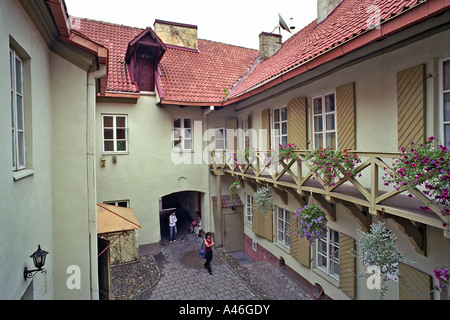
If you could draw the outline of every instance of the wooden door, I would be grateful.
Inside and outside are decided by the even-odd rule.
[[[98,257],[98,268],[99,290],[99,296],[100,300],[111,300],[110,279],[110,250],[109,248],[103,252],[103,250],[109,246],[110,241],[104,239],[98,238],[98,253],[104,252]]]
[[[238,207],[234,212],[224,213],[224,246],[227,251],[231,252],[242,251],[243,249],[244,228],[243,221],[243,214],[242,207]]]

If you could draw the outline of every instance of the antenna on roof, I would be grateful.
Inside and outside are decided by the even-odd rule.
[[[290,28],[278,12],[279,21],[277,25],[274,29],[274,32],[277,27],[280,35],[281,33],[281,29],[283,29],[291,33],[291,30],[295,29],[295,26],[291,26]],[[292,20],[292,19],[293,18],[289,19]]]

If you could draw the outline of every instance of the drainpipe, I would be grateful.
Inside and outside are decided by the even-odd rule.
[[[206,166],[206,174],[204,180],[205,180],[205,184],[207,187],[207,191],[205,196],[207,197],[205,202],[209,204],[209,208],[211,208],[210,184],[209,181],[209,169],[210,171],[209,165],[209,161]],[[204,134],[208,128],[207,121],[207,117],[213,110],[214,112],[214,106],[211,106],[210,109],[206,110],[203,114],[202,124],[203,128],[202,136],[204,137]],[[204,161],[203,152],[207,146],[208,144],[202,139],[203,143],[202,156],[202,161]],[[209,223],[209,230],[211,230],[214,223],[210,222]],[[210,217],[214,217],[213,213]]]
[[[87,77],[86,125],[86,141],[87,191],[88,215],[89,249],[89,262],[90,268],[89,273],[90,281],[90,300],[99,300],[98,275],[97,244],[97,221],[96,206],[97,202],[96,189],[95,141],[96,131],[95,121],[96,117],[96,80],[107,75],[107,69],[105,64],[100,64],[99,69],[96,71],[88,72]]]

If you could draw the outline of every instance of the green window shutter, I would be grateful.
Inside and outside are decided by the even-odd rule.
[[[266,109],[262,111],[262,121],[263,137],[266,136],[266,139],[265,139],[261,142],[263,151],[264,150],[270,150],[271,146],[270,124],[270,109]]]
[[[355,150],[356,148],[356,139],[355,98],[355,94],[354,83],[350,83],[336,88],[336,101],[337,141],[337,145],[340,150],[348,149]]]
[[[356,262],[355,258],[352,254],[355,249],[355,240],[352,238],[340,232],[339,237],[339,286],[342,291],[347,294],[350,298],[355,299],[356,297]]]
[[[399,271],[400,275],[399,284],[399,300],[431,300],[432,277],[429,275],[407,265],[400,262]]]
[[[253,215],[252,230],[255,234],[268,240],[272,242],[273,240],[273,216],[271,213],[267,213],[267,218],[263,213],[256,209],[256,205],[254,200],[253,203]]]
[[[306,98],[299,98],[290,101],[287,105],[288,129],[288,143],[293,143],[301,150],[308,150],[307,141],[307,119]]]
[[[227,150],[230,150],[237,151],[237,135],[238,123],[238,119],[234,118],[232,118],[226,120],[227,136]]]
[[[413,142],[416,144],[420,144],[425,142],[425,65],[423,64],[402,71],[397,74],[397,95],[398,127],[398,147],[399,151],[403,147],[408,147]]]

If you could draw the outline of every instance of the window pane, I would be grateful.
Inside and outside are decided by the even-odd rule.
[[[113,117],[107,116],[103,117],[104,128],[105,127],[113,127]]]
[[[326,136],[327,140],[326,142],[326,146],[327,148],[336,149],[336,135],[333,131],[333,133],[327,133]]]
[[[329,114],[327,115],[326,116],[326,130],[334,130],[335,128],[335,115],[333,114]]]
[[[333,112],[335,111],[335,107],[334,94],[330,94],[330,95],[325,96],[325,106],[326,112]]]
[[[319,149],[323,148],[323,134],[315,134],[315,149]]]
[[[22,94],[22,62],[16,58],[16,65],[15,63],[16,71],[16,92]]]
[[[17,121],[17,128],[18,130],[22,130],[24,129],[23,118],[23,101],[21,96],[17,95],[16,97],[16,101]]]
[[[322,100],[321,98],[317,98],[313,100],[314,109],[314,113],[315,115],[318,114],[322,114]]]
[[[280,120],[280,116],[279,109],[275,109],[274,112],[274,122],[279,122]]]
[[[282,108],[281,109],[281,120],[283,121],[287,121],[287,109],[288,108],[284,107]]]
[[[114,151],[114,146],[113,141],[104,141],[104,151]]]
[[[444,121],[450,121],[450,92],[448,93],[444,93]]]
[[[174,128],[181,128],[181,122],[180,118],[174,118]]]
[[[117,151],[126,151],[126,141],[117,141]]]
[[[119,139],[126,139],[126,129],[117,129],[116,132],[116,138]]]
[[[104,129],[104,139],[113,139],[113,129]]]
[[[17,132],[18,136],[18,163],[19,167],[24,167],[25,165],[25,140],[24,133],[22,132]]]
[[[125,117],[116,117],[116,127],[125,128],[126,126],[126,122]]]
[[[450,124],[446,124],[445,126],[444,124],[444,136],[445,146],[447,146],[448,147],[450,143]]]
[[[450,60],[448,60],[443,63],[443,86],[444,90],[450,90]]]
[[[192,149],[192,140],[188,139],[185,139],[184,142],[184,149]]]
[[[184,128],[191,128],[191,119],[184,119]]]
[[[287,133],[287,122],[283,122],[282,125],[282,127],[281,134],[286,135]]]
[[[16,166],[16,158],[15,141],[15,132],[13,129],[12,134],[12,157],[13,167],[15,170]]]
[[[283,147],[286,147],[287,145],[287,136],[282,136],[282,140],[281,143]]]
[[[314,119],[314,132],[322,132],[323,130],[323,123],[322,116],[315,116]]]
[[[215,132],[215,138],[216,140],[220,140],[224,138],[224,130],[222,129],[216,129]]]

